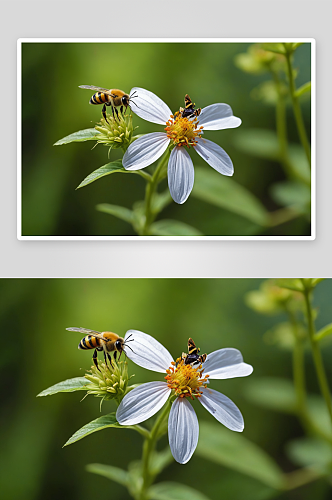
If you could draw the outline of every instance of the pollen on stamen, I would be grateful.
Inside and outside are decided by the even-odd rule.
[[[202,394],[201,388],[207,388],[207,383],[208,375],[203,376],[202,364],[195,366],[191,364],[185,364],[184,359],[178,358],[175,364],[173,361],[172,364],[177,366],[172,366],[166,371],[167,375],[165,378],[169,388],[173,390],[175,395],[182,398],[187,397],[193,400],[194,397],[199,398]]]
[[[184,146],[188,147],[197,145],[197,141],[201,136],[203,126],[198,127],[198,122],[197,117],[189,120],[187,117],[183,117],[180,112],[175,112],[166,123],[165,130],[168,138],[172,141],[174,145],[179,146]]]

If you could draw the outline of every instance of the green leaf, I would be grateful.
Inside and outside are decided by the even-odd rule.
[[[276,285],[282,288],[284,288],[295,291],[302,292],[304,291],[304,287],[302,282],[301,279],[297,278],[281,278],[276,280]]]
[[[307,83],[298,88],[295,92],[295,96],[298,97],[299,97],[308,92],[311,92],[311,82],[307,82]]]
[[[310,208],[311,194],[309,186],[299,182],[284,181],[274,184],[271,189],[271,196],[279,205],[291,207],[301,212],[310,212]]]
[[[284,486],[284,477],[282,471],[270,456],[263,450],[240,434],[229,430],[216,423],[200,422],[200,433],[198,446],[196,452],[201,456],[209,460],[230,468],[254,478],[271,487],[278,490],[282,490]]]
[[[202,233],[200,231],[185,223],[180,221],[168,219],[162,219],[162,220],[155,222],[151,225],[149,230],[151,235],[162,236],[202,236]]]
[[[285,53],[285,48],[283,44],[284,43],[262,43],[261,46],[264,50],[275,53],[282,54],[284,55]]]
[[[290,380],[272,377],[260,377],[262,378],[248,380],[246,386],[246,398],[250,401],[257,404],[262,407],[281,412],[293,414],[296,410],[296,396],[293,384]]]
[[[281,161],[280,148],[277,134],[274,130],[258,129],[246,129],[238,131],[233,141],[235,146],[244,153],[272,161]],[[296,176],[308,184],[310,184],[311,173],[305,153],[302,147],[297,144],[288,144],[288,152],[290,167]]]
[[[86,129],[76,132],[57,141],[54,145],[61,145],[73,142],[82,142],[90,140],[98,140],[100,133],[93,128],[89,128],[91,129]]]
[[[152,212],[157,213],[161,212],[165,207],[173,201],[168,188],[164,192],[160,193],[154,193],[153,197],[152,198],[151,206]]]
[[[312,278],[312,280],[311,284],[312,288],[316,287],[317,285],[326,279],[327,278]]]
[[[164,483],[159,483],[150,487],[147,493],[149,500],[210,500],[204,494],[196,490],[189,486],[173,482],[162,482]],[[204,480],[202,484],[204,487]]]
[[[55,394],[61,392],[72,392],[80,390],[86,390],[86,385],[89,383],[87,379],[83,377],[78,377],[76,378],[68,379],[46,389],[37,395],[37,397],[42,396],[46,396]]]
[[[263,129],[246,129],[237,131],[236,137],[233,140],[236,147],[243,152],[261,158],[278,161],[280,157],[280,149],[277,135],[275,131]]]
[[[174,459],[170,450],[169,446],[168,445],[163,451],[159,452],[154,452],[151,459],[151,469],[153,474],[158,474],[166,467],[173,462],[174,462]]]
[[[192,195],[206,202],[225,209],[242,216],[247,219],[261,226],[267,226],[269,222],[268,212],[261,203],[252,193],[229,177],[223,176],[211,169],[199,167],[195,167],[195,182]]]
[[[332,322],[321,329],[316,333],[314,338],[316,342],[320,341],[324,338],[332,334]]]
[[[309,394],[307,400],[308,412],[310,416],[316,427],[320,429],[324,434],[328,435],[332,440],[331,425],[331,419],[328,411],[326,405],[324,398],[322,396],[315,394]]]
[[[292,170],[297,177],[308,185],[310,185],[311,179],[311,174],[310,169],[306,155],[304,149],[300,145],[296,144],[290,144],[288,148],[288,152],[290,163]]]
[[[98,204],[96,207],[97,210],[105,213],[110,214],[131,224],[133,223],[134,219],[134,215],[133,211],[125,207],[109,204],[105,203],[103,204]]]
[[[80,429],[66,442],[64,446],[70,445],[71,444],[93,433],[109,427],[122,428],[132,428],[129,426],[122,426],[118,423],[116,419],[115,412],[105,415],[94,420],[84,426]]]
[[[332,454],[332,449],[330,444],[317,438],[301,438],[287,443],[286,447],[286,451],[291,460],[298,465],[306,467],[309,466],[316,466],[322,470],[326,470],[331,472]]]
[[[117,467],[101,464],[96,463],[92,464],[88,464],[85,469],[89,472],[103,476],[107,478],[124,486],[127,486],[128,482],[128,473],[124,470]]]
[[[82,181],[76,189],[78,189],[87,185],[99,179],[104,176],[114,173],[118,172],[123,173],[130,173],[130,171],[125,170],[123,166],[122,165],[122,160],[117,160],[104,165],[91,173]]]

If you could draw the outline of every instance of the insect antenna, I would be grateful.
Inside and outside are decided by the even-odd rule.
[[[128,345],[125,343],[124,345],[128,348],[135,354],[136,354],[134,350]]]

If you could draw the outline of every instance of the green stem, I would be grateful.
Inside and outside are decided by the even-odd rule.
[[[318,470],[313,467],[306,467],[301,469],[293,471],[293,472],[286,474],[285,478],[286,486],[285,484],[287,490],[292,490],[298,488],[316,480],[327,475]]]
[[[306,405],[306,393],[305,380],[304,359],[304,355],[303,342],[300,336],[297,322],[294,314],[290,311],[288,312],[290,323],[291,323],[295,339],[295,345],[293,353],[293,373],[295,390],[296,394],[297,404],[297,411],[302,422],[305,427],[307,423],[306,412],[307,414]]]
[[[286,114],[286,110],[285,99],[283,94],[280,80],[277,72],[270,68],[273,77],[277,92],[278,97],[276,108],[276,126],[278,141],[279,143],[280,159],[285,171],[288,176],[291,172],[291,168],[288,156],[287,129]]]
[[[286,208],[282,208],[269,213],[269,227],[274,227],[295,219],[302,216],[303,214],[296,210],[290,207]]]
[[[142,488],[138,500],[147,500],[147,490],[151,484],[153,480],[154,476],[150,471],[150,464],[151,454],[153,453],[157,441],[160,436],[159,431],[161,426],[164,421],[168,416],[171,406],[171,401],[169,400],[161,412],[156,421],[148,437],[145,441],[143,445],[142,467],[142,471],[143,481]]]
[[[307,287],[304,279],[301,279],[303,284],[304,290],[303,292],[305,300],[308,328],[309,335],[313,357],[317,376],[321,392],[323,396],[332,422],[332,408],[330,391],[327,379],[319,346],[315,339],[315,329],[313,317],[311,304],[310,295],[311,290]]]
[[[168,149],[161,159],[154,172],[149,182],[146,187],[145,202],[145,223],[142,231],[142,235],[148,235],[150,226],[157,214],[152,212],[151,207],[152,198],[158,184],[159,179],[162,171],[165,165],[168,163],[169,153]]]
[[[285,55],[287,64],[288,78],[290,91],[295,119],[298,131],[299,136],[307,158],[309,164],[311,167],[311,154],[310,145],[307,136],[305,128],[301,109],[296,93],[295,83],[294,78],[292,64],[291,62],[292,52],[288,50],[288,49],[284,43],[285,49]]]

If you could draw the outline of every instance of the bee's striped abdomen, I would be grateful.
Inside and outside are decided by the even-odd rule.
[[[108,95],[101,92],[97,92],[92,96],[90,100],[90,104],[99,104],[106,103],[110,100],[109,99]]]
[[[87,349],[93,349],[98,347],[99,345],[100,347],[100,339],[96,337],[90,336],[92,335],[86,335],[80,342],[78,348],[86,350]]]

